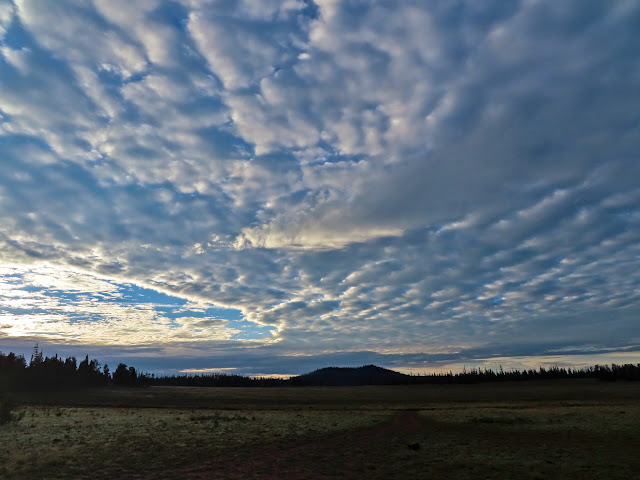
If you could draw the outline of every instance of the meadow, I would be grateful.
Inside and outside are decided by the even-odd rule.
[[[259,478],[326,479],[330,478],[485,479],[640,479],[640,385],[637,381],[608,383],[587,379],[471,385],[254,388],[206,388],[184,387],[104,388],[25,393],[16,398],[19,405],[12,421],[0,426],[0,479],[206,478],[229,479]]]

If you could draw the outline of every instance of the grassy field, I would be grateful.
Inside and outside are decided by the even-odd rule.
[[[18,398],[16,420],[0,426],[0,479],[73,478],[216,478],[220,479],[265,478],[320,479],[324,478],[499,479],[640,479],[640,384],[629,382],[606,383],[589,380],[499,384],[397,387],[293,388],[200,388],[158,387],[142,389],[102,389],[28,394]]]

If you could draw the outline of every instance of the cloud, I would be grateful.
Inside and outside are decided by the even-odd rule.
[[[183,310],[178,308],[186,302],[167,296],[156,295],[155,303],[144,298],[150,295],[134,286],[118,284],[108,279],[48,266],[34,269],[16,265],[1,268],[0,273],[5,281],[0,286],[0,320],[4,337],[36,337],[46,343],[80,345],[148,345],[169,344],[173,342],[211,342],[217,340],[228,340],[242,331],[233,327],[228,319],[210,316],[211,305],[199,311],[191,310],[192,305]],[[220,310],[222,314],[233,315],[232,311]]]
[[[289,2],[261,2],[260,7],[248,2],[191,4],[196,7],[189,14],[187,28],[212,72],[219,78],[226,89],[233,90],[247,87],[273,73],[284,64],[291,62],[296,56],[293,44],[303,41],[298,39],[300,14],[305,10],[305,3],[300,1]]]
[[[76,64],[103,62],[113,66],[126,78],[145,69],[147,61],[144,53],[126,33],[106,25],[103,17],[99,16],[91,3],[68,1],[57,2],[53,5],[45,1],[31,1],[15,0],[17,14],[23,26],[35,36],[37,42],[43,47],[52,52],[53,56],[68,60],[72,67]],[[94,35],[98,31],[104,35]]]
[[[229,103],[239,129],[261,151],[283,148],[302,150],[322,139],[343,157],[362,156],[358,164],[338,168],[331,163],[304,169],[304,184],[317,186],[319,176],[346,173],[346,185],[333,184],[326,195],[299,209],[276,214],[270,222],[244,230],[240,245],[323,248],[384,236],[459,218],[477,206],[500,215],[504,197],[521,198],[513,193],[544,183],[551,185],[578,181],[596,171],[605,158],[628,166],[634,143],[624,130],[611,130],[612,122],[625,116],[632,125],[637,116],[627,109],[626,100],[637,88],[624,80],[615,87],[603,84],[598,72],[613,56],[626,54],[621,44],[602,46],[598,39],[612,30],[617,11],[583,11],[577,21],[573,14],[583,9],[578,3],[564,9],[547,9],[539,4],[524,4],[519,8],[474,8],[457,1],[454,6],[426,8],[410,2],[399,6],[373,4],[351,9],[347,3],[320,4],[320,16],[311,24],[304,58],[291,68],[261,81],[261,91],[253,98]],[[603,130],[620,137],[620,159],[608,159],[609,141]],[[600,111],[604,116],[572,115],[577,111]],[[286,140],[305,124],[299,140]],[[580,52],[593,51],[588,62]]]
[[[9,2],[2,2],[0,5],[0,38],[4,37],[6,33],[8,27],[11,23],[13,19],[14,13],[14,6]]]
[[[623,349],[639,342],[633,319],[639,308],[637,272],[640,217],[637,151],[638,111],[637,2],[482,2],[468,2],[240,1],[116,2],[1,2],[0,10],[0,261],[23,272],[18,287],[7,272],[2,278],[3,337],[88,342],[93,321],[102,346],[117,338],[198,358],[210,349],[231,360],[248,345],[280,359],[366,351],[381,355],[426,355],[420,361],[437,361],[428,355],[542,355],[569,346]],[[123,285],[136,285],[199,305],[204,313],[182,312],[180,321],[144,301],[127,321],[126,308],[111,307]],[[233,319],[211,314],[212,305],[240,313]],[[12,303],[30,301],[38,308],[30,312]],[[85,308],[94,320],[71,321]],[[97,288],[78,289],[71,278]],[[107,319],[107,309],[114,308],[118,321]]]

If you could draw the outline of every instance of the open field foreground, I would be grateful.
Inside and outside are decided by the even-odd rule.
[[[0,479],[70,478],[102,479],[115,478],[147,479],[166,478],[229,479],[259,478],[326,479],[330,478],[405,479],[640,479],[640,384],[628,382],[606,383],[588,380],[505,384],[402,387],[301,388],[208,388],[101,389],[51,394],[34,394],[18,400],[24,404],[14,412],[16,419],[0,427]]]

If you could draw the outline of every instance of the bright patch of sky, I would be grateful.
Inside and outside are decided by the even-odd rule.
[[[28,336],[56,344],[67,342],[78,345],[154,345],[179,341],[244,340],[263,339],[270,336],[271,328],[244,321],[239,310],[217,307],[211,304],[192,302],[153,290],[104,278],[99,278],[76,271],[66,271],[50,266],[29,267],[17,266],[5,266],[0,269],[0,332],[2,337],[21,337]]]
[[[149,370],[201,371],[234,368],[236,372],[282,374],[327,366],[372,363],[409,369],[510,357],[519,366],[522,358],[591,355],[640,355],[640,160],[640,5],[636,0],[485,1],[225,0],[0,0],[0,349],[29,351],[35,341],[63,355],[65,351],[116,359],[118,355]]]

